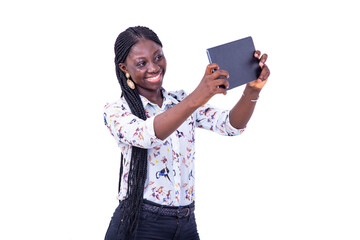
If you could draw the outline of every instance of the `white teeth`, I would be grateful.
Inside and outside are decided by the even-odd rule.
[[[159,79],[160,78],[160,74],[157,75],[157,76],[149,78],[146,79],[149,81],[154,81]]]

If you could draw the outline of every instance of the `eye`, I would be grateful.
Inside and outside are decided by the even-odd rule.
[[[164,55],[160,54],[156,56],[155,59],[156,61],[160,61],[163,57],[163,56]]]
[[[146,62],[144,61],[140,61],[135,65],[138,67],[144,67],[146,64]]]

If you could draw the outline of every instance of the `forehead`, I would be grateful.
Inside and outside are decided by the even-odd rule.
[[[151,56],[158,51],[162,49],[160,45],[151,40],[145,39],[141,38],[143,39],[138,40],[140,41],[134,45],[131,49],[129,53],[128,57],[133,58],[137,58]]]

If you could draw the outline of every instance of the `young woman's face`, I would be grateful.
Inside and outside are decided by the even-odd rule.
[[[138,90],[141,95],[143,91],[150,92],[159,90],[161,88],[163,79],[166,69],[166,60],[162,50],[161,46],[154,42],[150,40],[144,39],[140,39],[139,42],[132,47],[124,63],[119,64],[121,70],[126,73],[127,72],[130,74],[131,78],[135,83]]]

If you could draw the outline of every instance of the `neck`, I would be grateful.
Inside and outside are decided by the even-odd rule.
[[[158,89],[154,91],[150,91],[142,89],[138,89],[139,94],[143,96],[148,99],[151,103],[157,104],[160,108],[162,107],[163,99],[162,93],[161,89]]]

